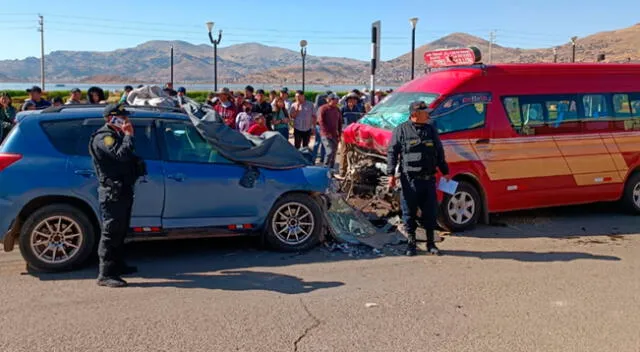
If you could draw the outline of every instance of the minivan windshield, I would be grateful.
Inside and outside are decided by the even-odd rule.
[[[409,104],[415,101],[423,101],[428,105],[432,103],[438,96],[439,94],[419,92],[394,92],[379,103],[367,114],[359,121],[359,123],[389,130],[408,120],[409,116]]]

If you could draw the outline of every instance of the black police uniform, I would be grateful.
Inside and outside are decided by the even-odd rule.
[[[437,167],[443,175],[447,175],[449,171],[445,158],[444,150],[436,128],[430,124],[417,124],[410,121],[401,124],[394,129],[391,141],[388,150],[388,157],[387,174],[394,175],[396,167],[400,162],[401,204],[405,229],[409,237],[408,251],[415,251],[415,234],[417,227],[417,210],[421,209],[422,217],[421,221],[427,233],[427,247],[430,252],[433,248],[437,251],[435,244],[435,233],[438,203],[437,202],[435,176]]]
[[[119,277],[129,271],[135,271],[135,268],[127,267],[123,260],[123,246],[125,237],[128,233],[134,196],[134,186],[137,179],[147,173],[143,161],[134,154],[134,138],[114,129],[107,124],[99,129],[91,136],[89,148],[99,180],[98,192],[102,218],[102,229],[98,252],[100,260],[100,268],[99,283],[108,282],[105,286],[119,286],[127,284]],[[112,114],[123,114],[122,105],[109,105],[105,110],[105,115]]]

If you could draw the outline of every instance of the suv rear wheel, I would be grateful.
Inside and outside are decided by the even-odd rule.
[[[288,194],[281,198],[274,206],[267,221],[266,232],[266,239],[270,246],[276,249],[284,251],[300,251],[307,250],[318,244],[322,232],[324,228],[323,213],[320,205],[311,196],[304,194]]]
[[[93,251],[95,244],[95,234],[92,224],[84,213],[75,207],[65,204],[58,204],[43,207],[36,211],[28,217],[21,229],[19,242],[22,255],[30,267],[37,271],[46,272],[53,272],[71,270],[84,264]]]

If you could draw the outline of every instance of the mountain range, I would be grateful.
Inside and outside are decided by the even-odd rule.
[[[170,64],[169,47],[174,46],[174,67],[175,81],[182,83],[204,83],[213,81],[212,48],[209,44],[196,45],[181,41],[149,41],[135,47],[106,52],[76,51],[54,51],[45,56],[46,78],[50,82],[130,83],[167,81],[170,74]],[[245,43],[218,49],[218,83],[240,83],[291,84],[301,82],[301,60],[299,52],[255,43]],[[489,42],[482,38],[463,33],[454,33],[416,48],[416,75],[425,71],[422,53],[434,49],[476,46],[482,51],[485,63],[553,62],[553,48],[529,49],[512,48],[493,44],[491,57],[489,57]],[[608,62],[621,62],[640,59],[640,23],[631,27],[618,30],[597,33],[577,40],[576,51],[576,61],[595,61],[598,54],[605,54]],[[361,85],[369,82],[369,62],[346,58],[308,55],[306,59],[306,84]],[[0,60],[0,82],[37,82],[40,78],[40,58],[29,57],[22,60]],[[411,53],[381,63],[377,71],[377,83],[387,85],[394,85],[410,80]],[[571,57],[571,43],[556,47],[559,62],[568,62]]]

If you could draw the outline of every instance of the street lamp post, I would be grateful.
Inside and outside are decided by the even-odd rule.
[[[418,18],[411,18],[409,21],[412,27],[412,32],[411,53],[411,77],[412,81],[414,79],[415,61],[415,37],[416,27],[418,20]]]
[[[572,62],[575,62],[576,56],[576,42],[578,37],[577,36],[573,36],[572,38],[571,36],[572,52]]]
[[[307,44],[308,44],[306,40],[301,40],[300,43],[300,47],[301,47],[300,51],[302,60],[302,90],[304,93],[305,89],[305,60],[307,52]]]
[[[219,31],[218,35],[218,39],[216,40],[213,39],[212,30],[214,26],[214,22],[208,22],[206,23],[208,30],[209,38],[214,48],[214,91],[217,91],[217,45],[220,43],[222,35],[222,30]]]

